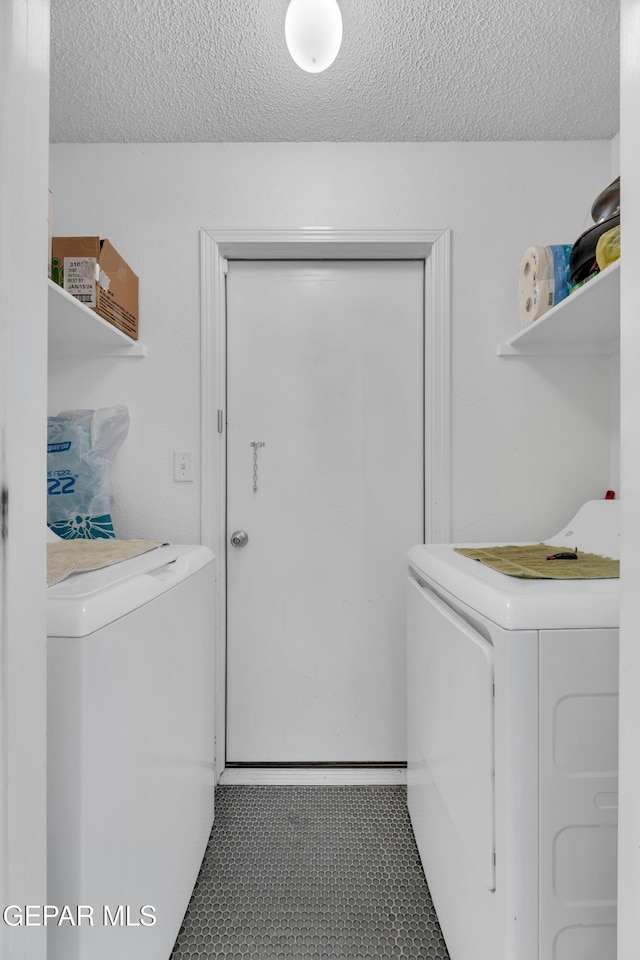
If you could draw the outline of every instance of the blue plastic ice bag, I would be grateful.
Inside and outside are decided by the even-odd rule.
[[[94,539],[115,537],[111,514],[112,489],[110,471],[112,462],[127,434],[129,425],[129,414],[125,405],[99,409],[66,411],[48,419],[47,478],[47,524],[54,532],[64,539]]]

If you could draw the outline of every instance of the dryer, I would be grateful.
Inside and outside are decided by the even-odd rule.
[[[407,589],[408,806],[419,852],[451,960],[616,960],[617,777],[619,580],[522,580],[505,575],[455,552],[454,545],[417,545],[410,550]],[[605,500],[587,502],[564,529],[544,542],[619,558],[619,503]]]

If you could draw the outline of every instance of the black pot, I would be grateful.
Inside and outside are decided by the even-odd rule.
[[[576,241],[573,246],[569,262],[570,275],[573,283],[577,283],[585,279],[597,269],[596,254],[596,248],[599,238],[609,230],[620,224],[620,212],[596,224],[583,233]]]
[[[595,223],[599,223],[611,217],[620,212],[620,176],[613,181],[597,197],[592,206],[591,215]]]

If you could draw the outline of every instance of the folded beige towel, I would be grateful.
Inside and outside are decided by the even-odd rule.
[[[472,559],[480,561],[506,575],[528,579],[599,579],[620,578],[620,561],[598,555],[577,551],[578,558],[574,560],[547,560],[548,556],[564,550],[573,551],[572,547],[551,546],[541,543],[528,545],[511,545],[482,548],[455,548],[457,552]]]
[[[134,539],[130,540],[106,539],[91,540],[75,539],[73,540],[63,540],[47,543],[47,584],[52,585],[75,573],[85,572],[105,567],[142,554],[165,544],[167,541]]]

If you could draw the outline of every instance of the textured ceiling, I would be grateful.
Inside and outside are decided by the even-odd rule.
[[[335,62],[324,74],[303,73],[288,56],[283,25],[288,0],[51,0],[51,136],[52,142],[417,141],[607,139],[619,129],[619,0],[539,0],[535,3],[512,0],[339,0],[344,26],[343,46]]]

